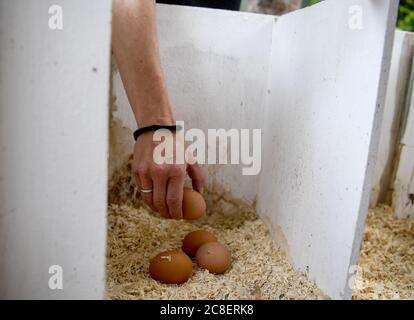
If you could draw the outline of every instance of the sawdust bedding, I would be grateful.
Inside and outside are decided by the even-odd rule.
[[[163,219],[146,207],[136,196],[135,185],[130,173],[130,168],[128,164],[115,174],[110,184],[108,216],[107,283],[107,296],[111,299],[326,299],[323,293],[304,274],[294,270],[284,254],[274,244],[265,225],[257,216],[253,208],[227,198],[224,192],[206,192],[205,196],[208,207],[207,217],[195,222],[170,220]],[[389,207],[382,206],[369,212],[362,250],[357,282],[358,288],[354,294],[354,299],[371,299],[414,298],[414,222],[405,220],[400,221],[393,218]],[[183,285],[165,285],[151,279],[148,273],[149,259],[164,250],[180,248],[182,238],[189,232],[201,228],[212,232],[230,249],[233,260],[232,266],[225,274],[217,276],[199,268],[195,263],[192,277]]]
[[[360,268],[357,277],[354,299],[414,299],[414,219],[405,219],[401,220],[393,217],[392,210],[389,206],[383,205],[369,211],[365,231],[362,247],[359,265]]]
[[[324,299],[324,295],[305,275],[294,270],[282,252],[274,245],[264,224],[256,215],[254,209],[249,206],[225,199],[222,194],[206,192],[205,196],[209,210],[206,217],[196,222],[168,220],[159,217],[156,213],[152,212],[134,196],[135,190],[128,166],[122,171],[118,172],[110,185],[108,219],[107,280],[107,296],[112,299]],[[205,270],[198,268],[194,262],[193,276],[185,283],[180,285],[170,285],[162,284],[150,278],[148,271],[149,259],[164,250],[180,248],[182,239],[189,232],[201,228],[213,232],[231,251],[233,262],[231,267],[224,275],[214,275]]]

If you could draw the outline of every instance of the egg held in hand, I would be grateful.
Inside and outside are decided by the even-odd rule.
[[[184,282],[188,280],[192,273],[192,269],[193,267],[191,259],[184,253],[180,251],[176,250],[172,250],[166,251],[160,253],[150,260],[149,272],[152,278],[166,284],[179,284]]]
[[[195,256],[197,251],[200,247],[206,243],[211,242],[217,242],[217,237],[213,234],[210,232],[203,230],[197,230],[187,234],[183,240],[182,249],[185,253],[191,257]]]
[[[183,195],[183,202],[182,206],[183,214],[183,218],[187,220],[193,220],[198,219],[205,215],[206,209],[206,203],[202,195],[198,192],[190,188],[184,188]]]
[[[217,242],[208,242],[199,248],[196,254],[196,260],[199,266],[206,269],[212,273],[216,274],[220,274],[225,272],[229,268],[231,264],[231,256],[227,248],[221,244]]]

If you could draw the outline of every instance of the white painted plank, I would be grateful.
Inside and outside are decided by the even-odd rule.
[[[403,115],[403,119],[401,129],[401,141],[399,147],[399,155],[397,159],[395,178],[393,186],[392,205],[396,218],[405,218],[409,217],[414,218],[414,93],[413,89],[414,83],[414,70],[412,70],[412,76],[410,80],[409,99],[406,110]]]
[[[401,139],[401,144],[407,146],[414,147],[414,68],[408,68],[412,71],[410,81],[407,100],[407,108],[405,113],[401,130],[402,130]],[[412,62],[411,66],[414,67],[414,58],[413,56],[411,62]]]
[[[104,290],[106,221],[108,109],[111,0],[39,0],[35,1],[15,0],[0,2],[0,149],[0,298],[35,299],[78,299],[103,298]],[[51,31],[48,26],[49,17],[48,10],[53,3],[63,8],[63,30]],[[51,265],[60,265],[63,269],[63,290],[50,290],[48,284],[51,276],[48,272]]]
[[[379,128],[387,78],[397,9],[397,1],[378,1],[356,0],[331,1],[327,0],[318,5],[280,17],[274,28],[271,67],[271,93],[265,122],[263,164],[258,202],[259,213],[271,224],[274,236],[287,251],[296,267],[308,273],[325,293],[334,298],[351,298],[351,289],[348,285],[349,267],[357,263],[371,187],[370,183],[379,135]],[[361,30],[351,29],[349,24],[356,12],[362,12],[363,26]]]
[[[397,218],[407,218],[409,217],[414,218],[414,146],[401,146],[398,167],[393,187],[394,190],[392,200],[392,205],[394,213]]]
[[[185,121],[186,129],[201,128],[207,135],[207,129],[221,128],[225,129],[238,128],[262,128],[266,93],[272,28],[275,17],[255,14],[210,9],[163,5],[157,6],[160,53],[170,95],[177,119]],[[241,165],[214,165],[209,167],[209,185],[217,183],[223,186],[235,196],[251,202],[256,198],[259,181],[259,176],[243,176]],[[123,126],[135,131],[136,125],[118,72],[114,72],[113,93],[116,99],[116,110],[113,114],[114,118],[121,120]]]
[[[392,184],[392,174],[394,167],[394,162],[396,155],[399,142],[399,137],[401,118],[401,114],[406,103],[406,99],[414,50],[414,33],[397,30],[395,36],[388,84],[382,124],[381,128],[379,148],[372,185],[372,191],[370,203],[371,207],[374,207],[380,203],[390,203],[390,196]]]

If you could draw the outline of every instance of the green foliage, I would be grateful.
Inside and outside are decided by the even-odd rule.
[[[414,32],[414,0],[400,0],[400,4],[398,20],[398,25],[397,23],[398,28],[408,31]]]
[[[319,0],[309,0],[308,3],[308,5],[313,5],[321,1]]]
[[[304,0],[303,3],[304,1],[304,6],[310,6],[315,4],[321,1],[322,0]]]
[[[398,16],[397,27],[403,30],[414,32],[414,0],[400,0],[399,14]],[[304,0],[304,6],[308,6],[313,5],[323,0]]]

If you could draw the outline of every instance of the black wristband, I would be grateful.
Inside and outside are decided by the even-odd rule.
[[[153,125],[149,126],[140,128],[133,133],[134,140],[138,140],[136,139],[142,134],[149,131],[155,131],[159,129],[166,129],[172,131],[174,131],[181,130],[181,126],[177,125]]]

